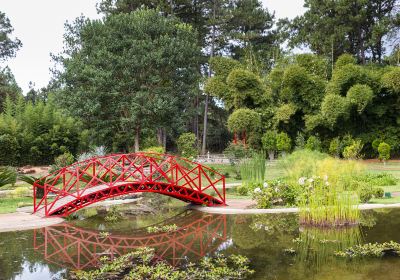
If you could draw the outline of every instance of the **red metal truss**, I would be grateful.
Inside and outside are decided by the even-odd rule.
[[[44,216],[66,216],[88,205],[109,198],[139,192],[149,192],[158,193],[196,204],[210,206],[225,205],[225,177],[211,168],[202,165],[176,156],[152,153],[134,153],[130,154],[116,154],[93,158],[72,164],[36,181],[34,185],[34,213]]]
[[[191,222],[186,224],[180,225],[177,231],[166,233],[150,234],[146,232],[137,232],[129,236],[114,235],[102,236],[100,232],[79,228],[67,223],[57,225],[34,230],[34,249],[42,254],[47,262],[56,264],[62,267],[67,267],[71,269],[85,269],[99,266],[99,260],[101,256],[107,256],[113,258],[123,255],[138,248],[149,247],[155,249],[155,261],[164,260],[174,266],[179,266],[187,257],[190,261],[199,259],[207,254],[214,252],[226,239],[226,219],[225,215],[205,215],[203,216],[191,217]]]

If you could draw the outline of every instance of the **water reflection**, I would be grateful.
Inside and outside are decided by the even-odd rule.
[[[72,269],[84,269],[95,267],[99,264],[99,258],[104,255],[114,258],[122,255],[141,247],[150,247],[155,249],[156,256],[158,260],[164,260],[175,266],[180,265],[182,261],[191,260],[196,260],[206,255],[226,246],[226,215],[204,215],[200,213],[191,212],[185,216],[180,215],[176,221],[179,228],[177,231],[166,233],[147,233],[144,229],[136,231],[129,235],[113,234],[106,236],[100,234],[100,231],[85,229],[66,223],[40,229],[34,230],[34,249],[42,254],[47,262]],[[175,222],[172,220],[168,220],[170,224]]]

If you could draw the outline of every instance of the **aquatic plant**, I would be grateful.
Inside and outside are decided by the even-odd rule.
[[[249,261],[246,257],[238,255],[230,255],[228,258],[220,254],[213,257],[204,257],[198,264],[190,263],[181,267],[174,267],[164,262],[154,262],[155,258],[154,249],[146,248],[141,248],[113,260],[111,260],[105,257],[101,258],[102,264],[98,269],[87,271],[74,271],[70,272],[69,279],[78,280],[96,280],[105,279],[114,280],[121,279],[125,280],[148,279],[183,279],[181,280],[190,279],[224,279],[228,280],[233,279],[245,279],[255,272],[249,268]]]
[[[357,245],[348,248],[342,251],[335,252],[335,256],[346,258],[358,258],[367,257],[380,258],[386,256],[395,256],[400,257],[400,244],[391,240],[390,242],[380,243],[369,243],[361,245]]]
[[[299,179],[299,184],[303,184],[306,190],[306,192],[300,200],[299,206],[300,210],[299,212],[300,222],[302,224],[326,227],[336,227],[357,224],[360,216],[358,205],[358,197],[356,193],[352,191],[347,191],[336,185],[331,185],[327,176],[323,179],[319,177],[315,177],[307,178],[303,177]]]
[[[172,232],[178,230],[178,226],[176,224],[172,224],[170,225],[165,225],[160,227],[156,226],[148,227],[147,230],[148,233],[153,233],[168,232]]]

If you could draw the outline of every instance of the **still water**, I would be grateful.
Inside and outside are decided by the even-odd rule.
[[[216,215],[206,214],[195,211],[171,211],[162,215],[133,215],[128,219],[115,224],[105,223],[103,218],[96,216],[87,219],[69,222],[41,229],[7,233],[0,233],[0,279],[32,279],[36,280],[63,279],[71,269],[90,269],[96,266],[101,255],[118,256],[143,246],[154,247],[158,258],[177,266],[188,261],[195,261],[203,257],[218,252],[225,254],[243,254],[251,260],[251,267],[257,272],[252,279],[386,279],[400,279],[400,259],[390,258],[367,260],[343,260],[334,256],[333,252],[353,245],[371,242],[400,241],[400,210],[385,209],[373,211],[363,212],[363,222],[361,226],[348,229],[332,230],[299,227],[298,218],[295,214],[275,215]],[[152,225],[167,225],[176,224],[179,228],[176,232],[151,234],[147,232],[146,227]],[[105,237],[104,233],[109,231],[110,235]],[[293,249],[296,253],[290,253],[288,249]]]

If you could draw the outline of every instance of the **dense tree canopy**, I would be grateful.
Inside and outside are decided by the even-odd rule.
[[[175,18],[162,16],[155,10],[142,9],[129,14],[119,14],[110,16],[101,21],[93,21],[81,18],[69,27],[69,31],[66,35],[66,52],[57,57],[65,69],[60,74],[64,87],[58,96],[62,106],[72,114],[82,119],[86,126],[98,134],[99,140],[120,150],[129,150],[135,139],[135,150],[139,150],[139,140],[144,129],[165,130],[164,135],[180,128],[188,116],[186,108],[190,107],[198,80],[197,62],[200,50],[196,40],[196,32],[191,26],[181,23]]]

